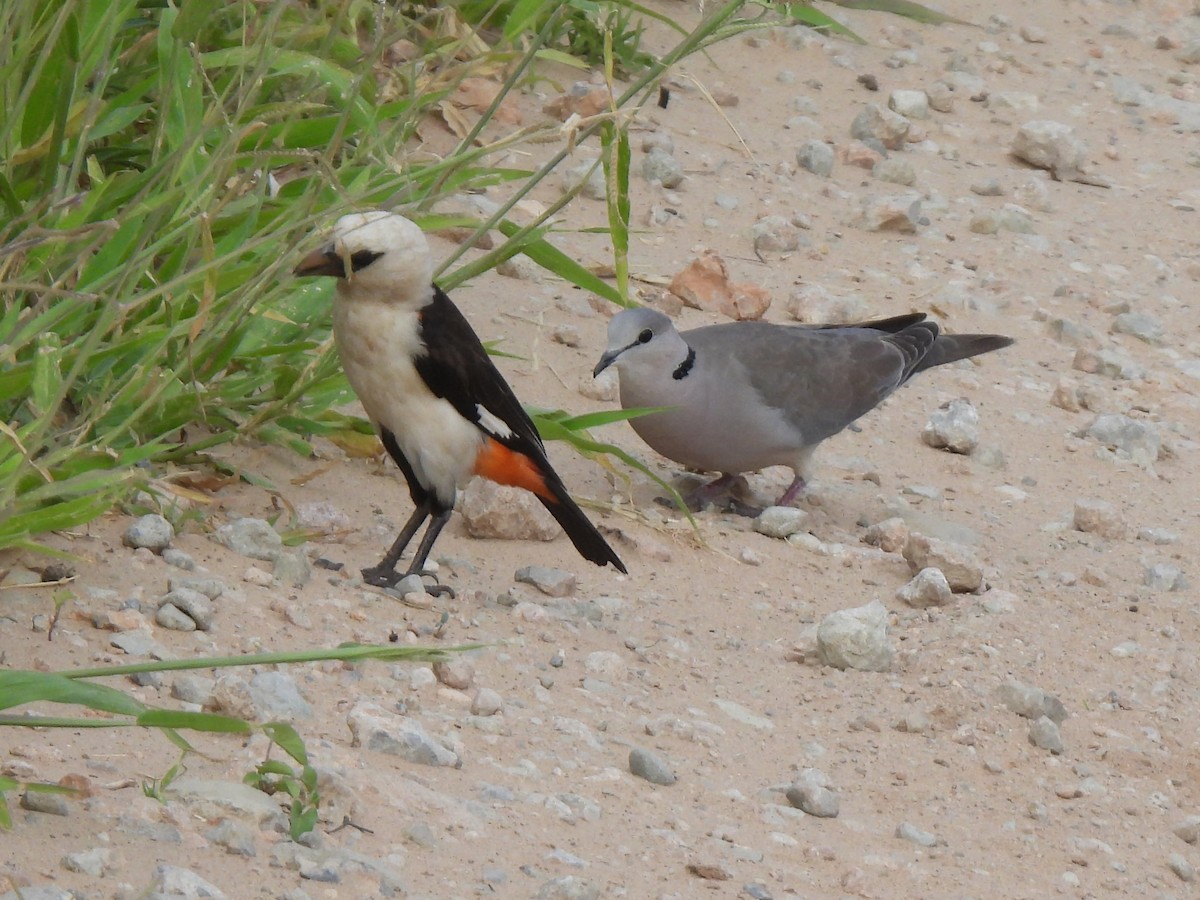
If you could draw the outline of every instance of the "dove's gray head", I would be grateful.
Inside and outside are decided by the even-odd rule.
[[[618,371],[641,371],[651,375],[664,375],[675,369],[688,355],[688,347],[667,316],[655,310],[643,307],[624,310],[613,316],[608,327],[608,346],[594,369],[594,377],[614,364]]]
[[[345,215],[336,222],[330,243],[306,257],[295,269],[296,275],[327,275],[339,278],[339,295],[349,298],[365,297],[398,304],[414,303],[423,306],[432,294],[432,262],[427,240],[419,227],[402,215],[380,210]]]

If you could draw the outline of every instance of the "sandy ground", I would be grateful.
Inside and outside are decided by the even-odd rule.
[[[459,596],[419,610],[355,584],[350,575],[375,560],[411,507],[391,464],[342,457],[331,445],[315,460],[256,445],[236,448],[233,461],[270,479],[288,505],[328,502],[349,521],[349,531],[306,549],[346,565],[340,574],[318,569],[304,588],[244,580],[252,562],[212,542],[206,530],[233,517],[279,514],[268,491],[228,486],[173,542],[226,587],[212,632],[187,634],[147,626],[168,655],[226,654],[400,639],[493,645],[470,656],[474,677],[463,691],[413,676],[411,666],[325,664],[288,670],[313,708],[297,725],[327,778],[327,811],[308,850],[253,822],[239,855],[212,836],[224,813],[142,797],[140,780],[162,776],[177,755],[157,734],[78,731],[0,733],[2,771],[35,781],[85,775],[95,794],[71,801],[67,817],[14,809],[15,829],[0,838],[0,888],[50,884],[84,898],[143,897],[160,863],[187,868],[232,897],[886,897],[1191,896],[1200,851],[1175,833],[1197,810],[1198,616],[1195,592],[1198,397],[1196,315],[1200,138],[1177,127],[1199,104],[1196,68],[1176,56],[1200,31],[1189,3],[1014,2],[990,28],[911,26],[880,13],[845,14],[868,46],[774,33],[728,43],[681,69],[670,107],[646,111],[642,121],[670,135],[688,178],[672,193],[635,179],[634,272],[671,277],[704,247],[720,253],[736,279],[762,286],[775,300],[766,318],[783,323],[795,288],[818,285],[872,317],[927,310],[950,330],[1005,332],[1018,340],[1010,350],[927,374],[823,448],[808,496],[812,541],[795,545],[755,533],[747,520],[711,511],[698,516],[701,542],[644,477],[613,474],[557,445],[550,449],[562,475],[629,564],[629,577],[589,566],[563,537],[547,544],[472,540],[456,517],[434,551]],[[498,362],[523,401],[580,412],[612,407],[578,393],[604,345],[605,317],[580,310],[580,293],[562,285],[488,275],[455,294],[480,334],[525,357]],[[53,539],[85,560],[52,642],[30,624],[51,607],[45,591],[0,594],[0,657],[6,666],[64,668],[124,660],[89,615],[138,598],[152,611],[175,568],[120,544],[130,518],[114,514],[81,534]],[[955,59],[980,77],[989,100],[956,97],[952,110],[913,122],[924,138],[890,155],[912,163],[916,186],[889,184],[842,160],[852,120],[867,103],[885,104],[892,89],[928,89]],[[863,544],[866,527],[889,517],[972,546],[985,565],[987,590],[932,610],[912,609],[894,596],[911,576],[904,558]],[[890,672],[839,671],[812,660],[812,629],[827,614],[876,600],[888,606],[894,659]],[[352,745],[346,715],[364,700],[416,720],[460,755],[461,767],[427,767]],[[1033,118],[1068,123],[1087,144],[1086,171],[1112,187],[1051,178],[1008,155],[1018,125]],[[1030,722],[1002,704],[998,689],[1015,679],[1055,695],[1067,709],[1059,755],[1031,744]],[[980,412],[982,447],[969,457],[930,449],[919,433],[941,402],[965,396]],[[1100,413],[1120,413],[1158,429],[1163,449],[1152,465],[1123,460],[1081,434]],[[262,757],[265,741],[198,737],[188,776],[236,783]],[[915,234],[867,231],[856,222],[864,198],[921,194],[926,221]],[[839,815],[822,819],[791,808],[782,791],[814,767],[838,796]],[[802,248],[756,256],[750,226],[773,214],[804,219]],[[579,578],[574,596],[554,601],[512,577],[529,563],[561,567]],[[1011,203],[1027,210],[1033,234],[972,232],[971,219]],[[829,141],[840,155],[829,179],[796,169],[796,148],[809,137]],[[632,747],[656,753],[679,779],[664,788],[629,774]],[[1127,364],[1124,378],[1073,369],[1078,347],[1117,353]],[[1077,501],[1107,500],[1115,524],[1103,534],[1073,528]],[[620,424],[600,431],[670,478],[679,473]],[[1109,331],[1125,310],[1151,315],[1163,328],[1156,343]],[[603,225],[603,204],[582,199],[566,213],[571,228]],[[566,232],[558,244],[584,262],[602,261],[600,243]],[[68,870],[64,855],[108,849],[102,875]],[[770,469],[750,479],[764,498],[782,491],[790,473]],[[504,710],[486,718],[470,712],[478,688],[498,692]],[[148,702],[173,706],[170,675],[158,687],[123,686]],[[1183,570],[1175,590],[1145,583],[1155,563]],[[992,6],[974,1],[952,6],[962,18],[986,24]],[[685,76],[739,103],[714,108]],[[550,338],[560,324],[578,330],[577,348]],[[666,224],[645,225],[654,206],[676,210]],[[684,326],[716,321],[716,315],[686,309]],[[929,835],[924,843],[896,835],[903,823]],[[685,22],[696,16],[692,5],[667,4]],[[1132,83],[1151,93],[1126,106]],[[999,197],[971,191],[994,179]]]

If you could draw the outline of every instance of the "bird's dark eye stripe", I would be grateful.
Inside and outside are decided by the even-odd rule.
[[[653,338],[653,332],[649,329],[643,329],[638,336],[638,343],[647,343]]]
[[[381,257],[382,253],[369,250],[362,250],[354,253],[350,256],[351,267],[351,271],[357,272],[365,268]]]

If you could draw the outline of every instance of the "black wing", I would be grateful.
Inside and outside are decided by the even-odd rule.
[[[536,428],[502,375],[491,360],[477,335],[465,317],[444,292],[435,285],[433,300],[421,310],[421,338],[426,350],[413,361],[418,372],[432,393],[452,404],[459,413],[505,446],[533,456],[540,464],[545,462],[544,446]],[[504,435],[481,423],[480,406],[503,421],[511,433]]]

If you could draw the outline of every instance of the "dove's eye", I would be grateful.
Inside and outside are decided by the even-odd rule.
[[[653,332],[649,329],[643,329],[638,336],[638,342],[644,344],[649,342],[653,336]]]

